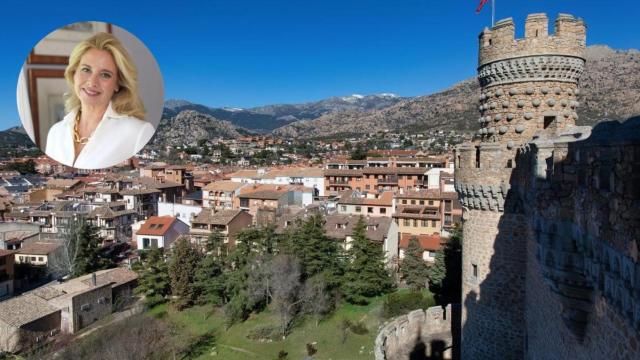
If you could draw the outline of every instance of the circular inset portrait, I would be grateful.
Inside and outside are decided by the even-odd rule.
[[[64,26],[50,33],[37,43],[28,56],[18,78],[17,93],[18,111],[24,128],[36,145],[53,159],[65,165],[81,169],[100,169],[118,164],[132,157],[141,150],[154,134],[163,112],[163,82],[158,65],[150,51],[137,37],[120,27],[102,22],[80,22]]]

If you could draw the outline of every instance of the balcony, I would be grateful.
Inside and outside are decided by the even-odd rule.
[[[377,182],[378,185],[397,185],[398,183],[398,177],[396,176],[388,176],[382,179],[378,179]]]
[[[332,185],[349,186],[350,186],[349,182],[344,180],[329,180],[329,184]]]

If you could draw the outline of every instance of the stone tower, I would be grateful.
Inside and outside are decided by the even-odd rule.
[[[546,14],[531,14],[526,18],[524,38],[516,39],[514,22],[510,18],[498,21],[492,29],[486,29],[479,35],[479,58],[478,77],[481,87],[479,103],[479,119],[480,129],[472,142],[459,146],[456,151],[456,188],[463,206],[464,237],[462,267],[462,325],[461,356],[467,359],[520,359],[526,356],[525,306],[526,242],[530,235],[523,210],[526,205],[518,194],[523,183],[519,178],[517,155],[526,147],[528,142],[544,133],[558,134],[575,125],[578,88],[578,80],[584,69],[586,28],[583,21],[570,15],[560,14],[555,21],[555,34],[549,34]]]

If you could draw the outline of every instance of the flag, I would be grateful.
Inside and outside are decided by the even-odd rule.
[[[489,1],[487,0],[480,0],[480,2],[477,8],[476,9],[476,13],[479,13],[484,5]]]

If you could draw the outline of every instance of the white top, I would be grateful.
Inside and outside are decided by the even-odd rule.
[[[55,160],[65,165],[83,169],[98,169],[112,166],[128,159],[140,151],[153,135],[155,131],[153,125],[148,122],[124,115],[120,115],[113,110],[110,103],[102,118],[88,142],[82,149],[74,164],[74,145],[73,128],[77,110],[69,113],[62,120],[51,127],[48,133],[45,153]]]

